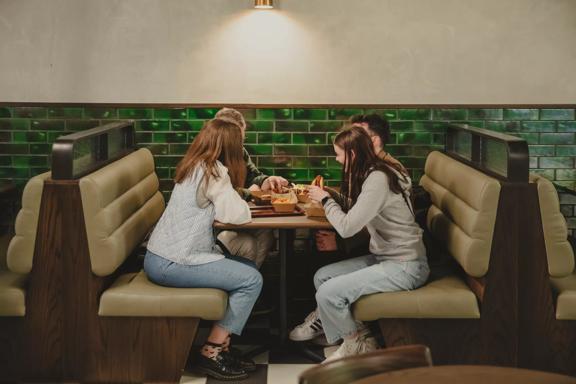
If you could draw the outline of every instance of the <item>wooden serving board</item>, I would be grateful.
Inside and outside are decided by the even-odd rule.
[[[295,216],[300,216],[306,214],[301,207],[296,206],[293,212],[275,212],[272,205],[267,205],[265,206],[251,206],[250,209],[252,216],[252,218],[269,217]]]

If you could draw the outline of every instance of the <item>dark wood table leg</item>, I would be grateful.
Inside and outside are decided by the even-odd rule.
[[[288,314],[287,307],[287,259],[291,257],[293,253],[293,249],[294,229],[279,229],[279,242],[280,264],[280,279],[279,318],[279,333],[280,343],[283,344],[287,341],[287,318]]]

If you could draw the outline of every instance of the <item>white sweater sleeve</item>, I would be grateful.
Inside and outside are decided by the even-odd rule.
[[[360,193],[354,205],[346,214],[334,199],[329,199],[324,206],[327,218],[334,228],[342,238],[348,238],[353,236],[362,230],[372,219],[378,215],[388,197],[389,191],[387,177],[382,171],[374,171],[368,176],[364,182]]]
[[[236,224],[244,224],[251,221],[251,213],[248,205],[233,188],[228,172],[227,168],[219,162],[217,162],[219,177],[211,177],[206,189],[205,194],[206,198],[214,204],[215,208],[215,220],[225,223]]]

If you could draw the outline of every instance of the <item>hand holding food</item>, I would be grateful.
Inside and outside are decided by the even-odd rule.
[[[282,192],[282,188],[288,186],[288,181],[282,177],[278,176],[269,176],[269,177],[265,179],[261,187],[264,191],[272,190],[273,191]]]

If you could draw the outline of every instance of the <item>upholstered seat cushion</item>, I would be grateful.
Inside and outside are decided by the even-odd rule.
[[[166,317],[196,317],[208,320],[217,320],[222,318],[227,307],[228,296],[225,291],[207,288],[175,288],[160,286],[149,281],[144,271],[121,275],[111,287],[102,294],[100,301],[99,316],[106,316]]]
[[[381,293],[364,296],[354,304],[353,312],[356,319],[363,321],[370,321],[382,318],[480,318],[480,312],[475,295],[458,276],[447,276],[431,282],[420,288],[410,291],[405,291]]]
[[[1,270],[0,273],[0,316],[17,316],[21,317],[25,315],[25,296],[26,292],[25,289],[26,275],[22,274],[18,274],[8,271]]]
[[[552,278],[551,281],[554,290],[558,293],[556,309],[556,318],[560,320],[576,320],[576,272],[564,278]]]

